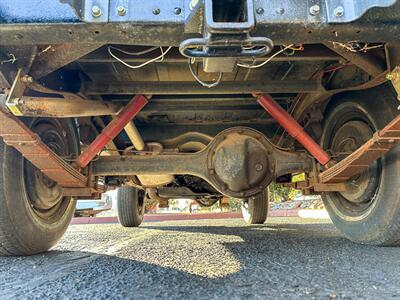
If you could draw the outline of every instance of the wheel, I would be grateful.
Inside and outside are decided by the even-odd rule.
[[[390,245],[397,244],[400,240],[400,197],[397,191],[400,181],[400,164],[399,147],[395,147],[386,155],[372,164],[366,172],[352,178],[346,183],[347,187],[346,192],[331,192],[322,197],[327,210],[334,224],[346,237],[353,241],[365,244],[378,245]],[[339,161],[352,152],[372,137],[373,133],[388,124],[398,114],[397,109],[396,97],[389,87],[382,87],[365,92],[348,95],[330,105],[324,120],[321,145],[330,151],[335,160]]]
[[[243,201],[242,206],[242,214],[243,218],[247,224],[263,224],[266,220],[268,212],[268,207],[269,203],[268,196],[268,192],[266,189],[264,192]]]
[[[0,255],[30,255],[43,252],[54,246],[62,236],[67,228],[75,211],[75,201],[69,197],[62,197],[62,192],[60,187],[42,173],[28,161],[16,150],[0,141],[0,164],[1,168],[0,183]],[[79,154],[79,139],[74,121],[65,119],[60,120],[40,118],[28,120],[26,124],[41,137],[42,141],[60,156],[67,157]]]
[[[131,187],[120,187],[117,192],[117,213],[119,222],[122,226],[127,227],[138,227],[142,222],[144,217],[145,203],[145,191],[143,190]]]

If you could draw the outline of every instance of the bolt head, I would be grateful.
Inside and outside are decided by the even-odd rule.
[[[180,15],[182,11],[182,9],[178,7],[177,6],[174,10],[174,14],[176,15]]]
[[[155,15],[159,15],[160,13],[160,9],[158,8],[154,8],[156,9],[153,9],[152,13]]]
[[[309,11],[311,15],[315,16],[319,14],[320,12],[320,6],[316,4],[310,7],[310,11]]]
[[[96,5],[94,5],[91,10],[93,18],[94,17],[100,17],[102,13],[102,11],[100,7]]]
[[[339,6],[335,8],[333,14],[334,12],[334,16],[338,17],[342,17],[344,14],[344,10],[343,6]]]
[[[264,13],[264,9],[261,7],[260,7],[256,9],[256,13],[260,15],[262,15]]]
[[[198,4],[199,0],[192,0],[189,5],[190,10],[193,10],[196,6]]]
[[[262,171],[263,169],[263,165],[259,163],[255,165],[256,172],[257,171]]]
[[[21,80],[22,82],[31,83],[33,82],[33,78],[32,77],[28,75],[23,75],[25,76],[21,77]]]
[[[280,15],[283,15],[285,13],[285,9],[283,8],[279,8],[275,11]]]
[[[126,13],[126,8],[123,6],[118,6],[117,8],[117,12],[119,16],[124,16]]]

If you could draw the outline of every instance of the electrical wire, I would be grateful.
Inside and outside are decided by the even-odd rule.
[[[289,49],[295,45],[296,44],[291,44],[282,49],[271,56],[266,60],[262,63],[257,65],[251,65],[238,63],[237,66],[245,68],[254,69],[259,68],[265,65],[275,58],[275,57],[284,52],[288,49]]]
[[[134,56],[138,56],[146,54],[154,51],[160,48],[159,46],[152,47],[148,49],[142,50],[144,51],[132,52],[128,51],[114,46],[111,46],[110,44],[109,48],[113,49],[125,54]]]
[[[299,44],[291,46],[289,44],[289,49],[293,51],[304,51],[305,48],[304,48],[303,44]],[[284,44],[283,46],[285,46]]]
[[[346,43],[342,43],[333,41],[329,41],[333,44],[334,47],[340,47],[345,49],[351,52],[367,52],[374,49],[381,48],[384,46],[383,44],[373,45],[368,44],[370,43],[364,43],[357,41],[351,41]]]
[[[195,61],[195,59],[190,58],[189,57],[188,62],[189,69],[192,75],[196,80],[199,83],[203,86],[209,88],[211,88],[217,86],[221,81],[223,74],[221,71],[218,78],[215,82],[211,83],[207,83],[201,80],[198,76],[194,71],[192,65]]]
[[[111,46],[107,46],[109,47],[107,48],[110,55],[119,62],[126,66],[127,67],[133,69],[138,69],[143,67],[151,63],[156,62],[161,62],[163,61],[165,56],[172,48],[172,46],[168,47],[164,52],[164,48],[160,47],[159,48],[161,52],[161,56],[160,54],[159,56],[149,60],[139,65],[131,65],[127,63],[120,58],[115,55],[111,50],[111,48],[115,48],[116,47]],[[122,49],[117,48],[119,51]],[[147,53],[150,52],[152,51],[148,51]],[[130,54],[133,55],[137,55],[135,54]]]
[[[13,64],[15,63],[17,59],[14,54],[10,53],[7,55],[11,58],[7,60],[4,60],[0,61],[0,64],[9,63]]]

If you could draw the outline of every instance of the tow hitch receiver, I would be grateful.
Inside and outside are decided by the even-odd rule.
[[[251,37],[249,32],[255,28],[255,22],[253,0],[205,0],[204,2],[199,0],[193,9],[192,19],[199,19],[204,7],[204,27],[203,38],[193,38],[183,41],[180,45],[179,49],[182,55],[191,58],[203,58],[204,72],[232,72],[235,66],[238,57],[254,57],[263,56],[269,53],[273,48],[273,43],[271,39],[264,37]]]

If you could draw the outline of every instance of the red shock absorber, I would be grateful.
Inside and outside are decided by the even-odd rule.
[[[141,110],[148,102],[147,98],[142,95],[136,95],[123,109],[102,131],[96,138],[81,154],[77,159],[76,164],[81,167],[86,167],[95,156],[102,150],[105,145],[116,137],[123,129]]]
[[[320,163],[325,166],[330,160],[330,156],[304,131],[303,127],[298,124],[295,119],[291,116],[277,103],[273,99],[270,95],[266,94],[257,95],[257,101],[287,132],[309,151],[312,156]]]

